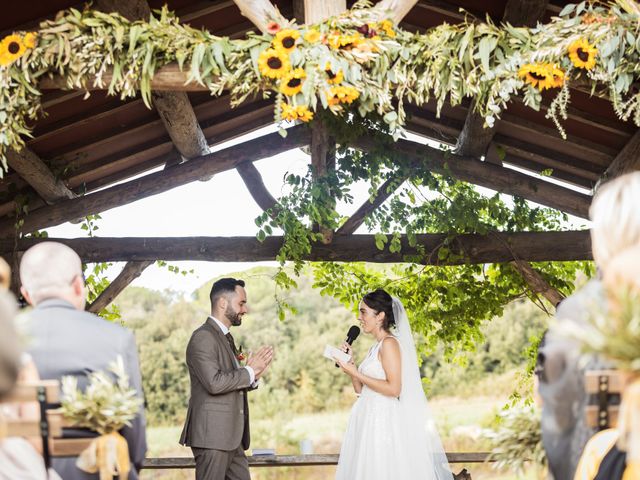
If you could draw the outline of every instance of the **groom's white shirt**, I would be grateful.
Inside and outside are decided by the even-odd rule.
[[[252,367],[248,366],[243,366],[248,372],[250,376],[250,385],[254,388],[257,384],[255,378],[255,373]],[[221,322],[213,316],[209,316],[219,327],[225,337],[228,332],[229,334],[229,330],[226,325]],[[236,364],[238,361],[236,358]]]

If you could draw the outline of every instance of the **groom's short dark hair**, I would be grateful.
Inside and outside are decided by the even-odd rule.
[[[228,277],[226,278],[222,278],[213,283],[210,294],[210,298],[211,306],[213,307],[219,298],[230,293],[234,293],[237,285],[244,288],[245,284],[243,280]]]

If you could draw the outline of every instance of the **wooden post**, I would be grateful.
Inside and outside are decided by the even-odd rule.
[[[109,305],[135,278],[139,277],[144,270],[154,262],[153,261],[133,261],[127,262],[120,273],[98,297],[87,307],[87,311],[97,314]]]

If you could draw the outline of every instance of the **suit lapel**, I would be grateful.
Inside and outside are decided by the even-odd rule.
[[[216,336],[216,337],[231,358],[234,365],[238,368],[239,364],[237,359],[232,350],[228,340],[226,336],[222,332],[220,328],[214,320],[208,317],[205,323],[207,325],[212,329]]]

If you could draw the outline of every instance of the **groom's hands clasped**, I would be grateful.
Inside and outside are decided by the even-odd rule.
[[[246,365],[252,368],[255,374],[255,380],[259,379],[264,373],[272,362],[274,352],[273,347],[269,346],[262,346],[254,353],[250,353]]]

